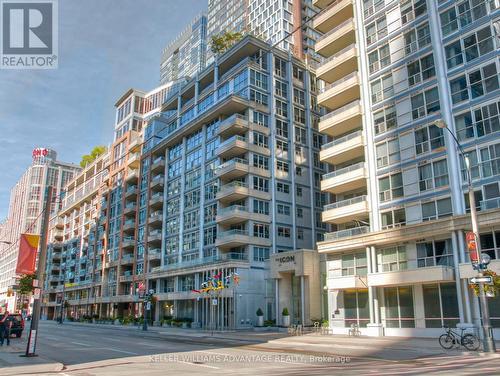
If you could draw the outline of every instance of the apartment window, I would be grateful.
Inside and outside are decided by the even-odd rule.
[[[301,208],[297,208],[296,210],[296,214],[297,218],[303,218],[303,209]]]
[[[186,142],[186,148],[187,150],[191,150],[200,145],[201,145],[203,136],[202,130],[200,130],[187,137]]]
[[[428,202],[422,204],[422,221],[434,220],[433,219],[446,217],[452,215],[452,206],[450,198],[445,198],[440,200]]]
[[[443,36],[448,35],[468,25],[474,21],[486,15],[488,11],[486,3],[484,0],[466,0],[459,3],[457,3],[450,8],[440,14],[441,25]],[[490,8],[494,9],[494,4],[490,1]]]
[[[357,325],[360,327],[366,327],[369,322],[370,322],[369,317],[369,307],[368,292],[365,290],[344,290],[343,295],[344,317],[344,327],[351,327],[351,325]]]
[[[257,223],[254,223],[253,228],[253,236],[261,238],[269,238],[269,225]]]
[[[289,194],[289,192],[290,186],[288,184],[279,182],[277,184],[277,191],[282,193]]]
[[[287,103],[277,99],[275,101],[275,110],[276,114],[286,118],[287,116],[288,118],[288,112]]]
[[[411,97],[412,115],[413,119],[415,120],[419,118],[439,111],[440,109],[439,95],[437,87],[436,87],[417,94]]]
[[[199,204],[200,200],[200,191],[198,190],[193,190],[193,191],[186,193],[184,197],[184,205],[185,209],[193,208],[197,206]]]
[[[393,79],[392,74],[390,74],[376,80],[371,83],[371,92],[372,104],[375,104],[394,95]]]
[[[305,129],[301,127],[296,126],[295,129],[295,141],[298,143],[307,144],[307,133]]]
[[[205,224],[213,222],[215,222],[217,213],[217,204],[212,204],[204,207],[204,222]]]
[[[366,43],[369,45],[386,36],[387,34],[387,23],[385,15],[384,16],[376,20],[366,27]]]
[[[462,101],[479,97],[498,89],[499,85],[496,63],[491,63],[466,75],[461,76],[450,81],[450,85],[452,96],[452,100],[454,104]],[[468,78],[469,85],[467,85],[467,80]]]
[[[260,72],[254,71],[252,68],[250,71],[250,84],[264,90],[267,90],[268,86],[268,77],[267,75]]]
[[[488,104],[477,108],[472,111],[475,123],[477,137],[481,137],[495,132],[500,131],[500,122],[499,118],[500,108],[500,101],[495,103]]]
[[[250,100],[259,104],[266,106],[268,105],[268,95],[255,90],[254,89],[250,89]]]
[[[187,172],[185,175],[185,189],[189,189],[194,188],[199,186],[201,182],[201,170],[200,168],[196,169],[197,170]]]
[[[401,22],[403,25],[413,20],[426,12],[426,0],[403,0],[400,6],[401,18]]]
[[[415,327],[413,300],[412,286],[402,286],[398,287],[388,287],[384,288],[385,312],[385,326],[388,328],[411,328]]]
[[[305,81],[304,80],[304,71],[301,69],[295,66],[293,66],[293,70],[292,71],[293,77],[301,82]]]
[[[425,328],[441,328],[445,325],[453,327],[460,322],[459,312],[457,298],[456,283],[442,283],[440,284],[430,284],[422,286],[424,304],[425,320]]]
[[[286,78],[286,63],[285,61],[275,57],[275,74],[280,77],[285,78]]]
[[[381,213],[382,228],[385,229],[396,227],[398,227],[406,224],[406,219],[405,210],[406,209],[402,208],[401,209],[393,210],[387,212]]]
[[[391,64],[391,60],[389,44],[385,44],[385,45],[375,50],[368,55],[369,68],[369,72],[372,73],[376,72],[381,69]]]
[[[298,166],[295,169],[295,174],[298,176],[302,176],[302,171],[303,173],[302,167]],[[315,165],[315,167],[317,167],[319,166],[316,166],[316,162]]]
[[[186,169],[188,170],[198,166],[201,164],[202,156],[202,149],[198,149],[186,155]]]
[[[415,146],[417,155],[429,152],[429,151],[444,147],[444,141],[443,130],[433,125],[431,126],[422,128],[415,131]]]
[[[302,197],[303,195],[303,191],[302,187],[298,187],[297,185],[296,190],[296,196],[298,197]]]
[[[297,105],[305,106],[305,92],[302,90],[295,88],[293,90],[294,95],[293,98],[294,104],[299,104]]]
[[[194,228],[199,226],[199,210],[194,210],[196,211],[189,212],[184,214],[184,229],[187,230]]]
[[[213,227],[211,227],[204,229],[204,241],[203,245],[206,246],[215,244],[217,230],[215,226]]]
[[[408,265],[407,264],[406,250],[405,246],[395,246],[377,250],[377,258],[378,272],[384,272],[406,270]]]
[[[253,189],[260,191],[267,192],[269,191],[269,180],[261,177],[258,177],[254,176],[253,179]]]
[[[448,173],[446,159],[430,163],[429,163],[419,167],[419,186],[421,192],[434,188],[438,188],[443,186],[447,186],[449,183]]]
[[[204,190],[204,196],[206,201],[214,200],[216,196],[216,194],[218,190],[218,185],[217,181],[213,181],[215,182],[211,182],[205,185]]]
[[[444,47],[447,61],[447,67],[450,69],[460,65],[465,61],[470,62],[494,50],[495,48],[490,26],[488,26],[471,34],[462,39],[453,42]]]
[[[397,119],[395,106],[391,105],[379,111],[374,113],[374,123],[375,133],[378,134],[385,132],[389,130],[397,127]]]
[[[305,124],[306,119],[306,115],[305,110],[302,109],[294,106],[293,108],[294,114],[294,121],[300,124]]]
[[[402,173],[397,173],[392,175],[379,179],[379,197],[381,202],[387,201],[398,198],[403,196],[403,188]]]
[[[253,247],[253,257],[254,261],[263,262],[269,259],[270,257],[270,249],[266,247]]]
[[[276,142],[276,154],[279,156],[283,156],[285,152],[286,154],[288,151],[288,143],[285,141],[284,141],[277,139]]]
[[[431,78],[435,76],[435,69],[433,55],[431,54],[427,56],[413,62],[407,64],[408,79],[409,87],[419,83]]]
[[[169,149],[168,153],[169,157],[169,161],[171,161],[181,156],[182,152],[182,143],[177,144]]]
[[[175,161],[170,163],[169,162],[168,173],[168,177],[171,178],[175,177],[179,175],[180,175],[182,168],[182,160],[179,159]]]
[[[367,276],[367,263],[366,252],[360,252],[358,253],[350,254],[346,254],[339,256],[334,257],[337,262],[333,265],[338,265],[338,267],[330,270],[330,277],[353,276]]]
[[[400,161],[400,156],[399,139],[395,139],[386,141],[376,146],[377,160],[377,167],[380,168]]]
[[[180,179],[175,179],[177,180],[172,181],[167,184],[167,196],[172,196],[178,194],[180,191]]]
[[[282,171],[283,173],[288,174],[289,170],[289,165],[288,163],[283,161],[277,160],[276,163],[276,167],[278,171]]]
[[[255,199],[253,201],[253,212],[258,214],[269,215],[269,203],[268,201],[264,201]]]
[[[297,236],[297,240],[303,240],[304,238],[304,230],[302,229],[297,229],[297,233],[296,231]]]
[[[253,143],[256,145],[266,148],[268,148],[268,137],[265,135],[261,133],[253,131]]]
[[[279,80],[275,80],[275,94],[278,96],[285,98],[287,98],[287,91],[288,85],[285,83]]]
[[[450,86],[452,101],[454,104],[468,99],[469,95],[468,94],[466,77],[464,75],[450,81]]]
[[[286,138],[288,138],[288,126],[287,122],[277,119],[276,120],[276,134],[279,136]]]
[[[277,204],[277,213],[281,215],[291,216],[290,215],[290,206],[283,204]]]
[[[278,225],[277,230],[278,237],[282,237],[289,238],[291,237],[291,230],[289,227],[279,226]]]
[[[431,40],[430,31],[428,23],[425,23],[415,29],[409,31],[404,34],[405,46],[405,51],[406,55],[413,53],[431,44]]]
[[[269,158],[266,157],[258,154],[253,154],[253,166],[259,168],[267,170],[269,169]]]
[[[250,112],[252,113],[251,121],[256,124],[266,127],[266,128],[269,127],[269,116],[266,114],[254,110]]]
[[[451,239],[446,239],[446,240],[426,242],[416,244],[417,248],[417,267],[426,267],[442,265],[447,266],[453,266],[453,257],[452,250]]]
[[[492,176],[496,176],[500,174],[500,143],[496,143],[498,144],[491,145],[480,149],[481,162],[481,171],[484,178]]]

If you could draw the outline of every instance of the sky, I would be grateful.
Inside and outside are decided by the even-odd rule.
[[[115,113],[114,103],[131,87],[147,91],[159,85],[159,68],[162,49],[182,31],[197,14],[206,9],[207,0],[59,0],[59,49],[58,70],[0,70],[0,188],[0,221],[7,216],[10,191],[31,163],[31,153],[34,147],[48,147],[57,151],[59,160],[76,163],[96,145],[108,145],[112,142]]]

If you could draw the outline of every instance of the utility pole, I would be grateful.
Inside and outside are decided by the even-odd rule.
[[[49,224],[53,190],[52,186],[47,186],[46,198],[44,208],[40,244],[40,249],[38,258],[37,275],[38,285],[40,289],[40,293],[35,297],[33,305],[33,311],[28,340],[26,349],[25,356],[38,356],[35,354],[36,348],[36,344],[41,307],[41,298],[43,294],[44,276],[46,263],[47,251],[48,223]]]

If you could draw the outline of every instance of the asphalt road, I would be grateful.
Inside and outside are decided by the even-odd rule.
[[[437,356],[404,361],[373,359],[357,356],[348,357],[326,356],[308,349],[295,346],[291,348],[268,343],[254,344],[241,341],[211,338],[201,338],[162,336],[152,333],[144,333],[139,330],[121,330],[90,325],[86,326],[60,325],[50,322],[42,322],[37,347],[37,351],[40,356],[64,364],[64,370],[56,374],[77,376],[94,375],[191,375],[196,372],[206,375],[381,375],[419,375],[424,374],[477,375],[499,375],[500,359],[472,356]],[[20,340],[12,339],[19,344]]]

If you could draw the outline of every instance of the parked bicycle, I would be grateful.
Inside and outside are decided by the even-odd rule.
[[[439,343],[441,347],[447,350],[451,349],[455,344],[457,347],[461,346],[465,347],[468,351],[475,351],[479,349],[480,343],[479,338],[473,334],[469,333],[464,334],[465,328],[460,328],[461,331],[460,334],[454,331],[448,326],[444,326],[446,333],[441,335],[439,338]]]

